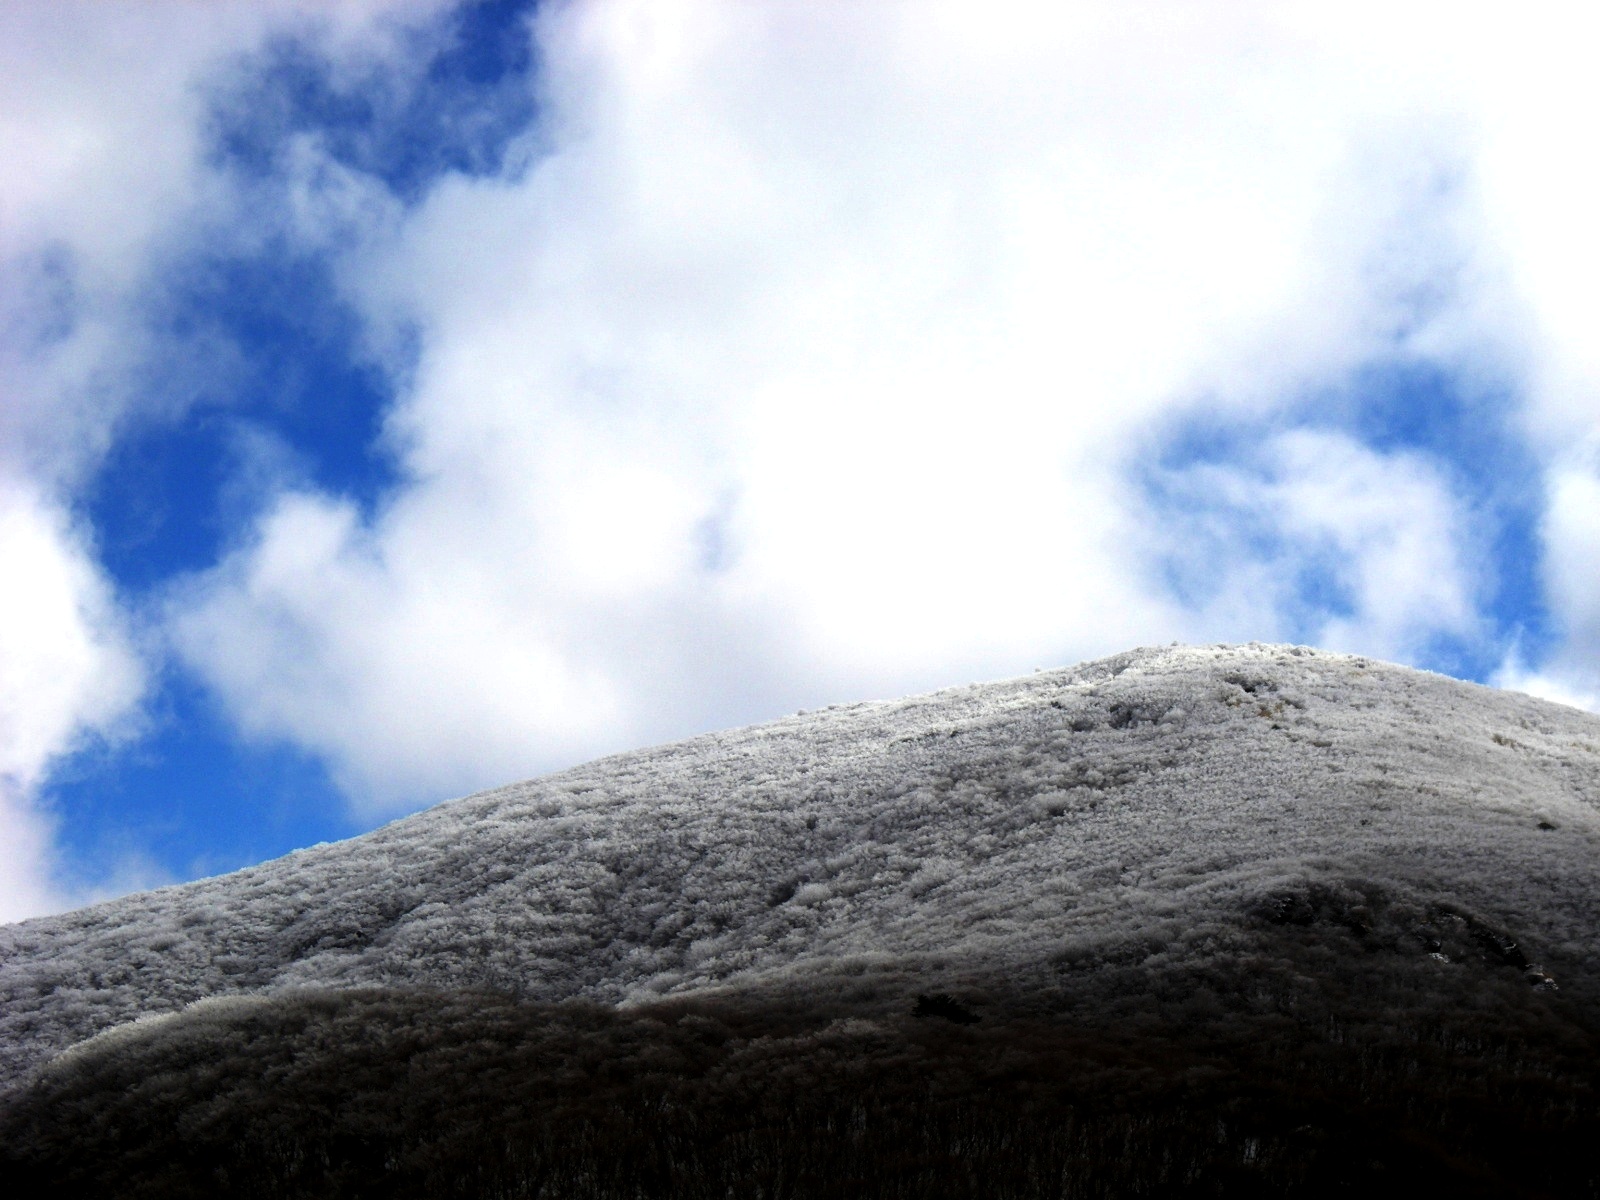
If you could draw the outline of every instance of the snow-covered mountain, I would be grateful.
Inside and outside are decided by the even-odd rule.
[[[1272,931],[1324,930],[1440,979],[1514,981],[1544,1004],[1590,1003],[1600,984],[1600,720],[1577,710],[1391,665],[1294,646],[1142,649],[1082,666],[898,701],[848,705],[624,755],[444,804],[348,842],[315,847],[254,868],[0,929],[0,1084],[13,1084],[60,1050],[136,1018],[176,1012],[204,998],[376,985],[490,989],[543,1003],[578,998],[628,1006],[681,995],[831,996],[862,1017],[901,1012],[929,994],[955,996],[962,1012],[1048,1010],[1067,979],[1127,970],[1158,972],[1253,952]]]

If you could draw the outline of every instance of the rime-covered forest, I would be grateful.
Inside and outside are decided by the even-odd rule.
[[[1338,1195],[1360,1188],[1411,1186],[1472,1197],[1600,1194],[1595,1074],[1600,1026],[1600,719],[1569,708],[1367,660],[1289,646],[1146,649],[1065,670],[893,702],[845,706],[630,754],[450,803],[361,837],[225,876],[0,929],[0,1166],[8,1195],[409,1197]]]

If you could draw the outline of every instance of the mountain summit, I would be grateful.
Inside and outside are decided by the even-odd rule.
[[[492,1011],[502,1030],[536,1012],[541,1030],[579,1019],[675,1041],[696,1020],[723,1024],[716,1052],[791,1039],[785,1070],[843,1052],[912,1074],[959,1043],[1021,1064],[981,1086],[1038,1116],[1041,1095],[1081,1115],[1086,1095],[1182,1095],[1196,1114],[1296,1063],[1360,1042],[1367,1060],[1439,1043],[1425,1070],[1451,1080],[1452,1045],[1523,1046],[1507,1096],[1536,1074],[1550,1081],[1592,1052],[1600,982],[1600,719],[1573,709],[1374,661],[1294,646],[1147,648],[1067,669],[891,702],[847,705],[632,753],[448,803],[346,842],[312,848],[248,870],[0,929],[0,1132],[23,1138],[35,1168],[63,1150],[67,1111],[84,1116],[133,1062],[193,1075],[195,1047],[247,1026],[262,1043],[303,1045],[317,1021],[389,1030],[461,1027]],[[1250,1170],[1278,1135],[1236,1133],[1226,1150]],[[1121,1091],[1104,1070],[1079,1077],[1114,1044],[1134,1057]],[[941,1068],[948,1098],[971,1094],[975,1060]],[[1431,1139],[1475,1136],[1492,1098]],[[1505,1163],[1473,1159],[1460,1179],[1504,1183]],[[343,1194],[331,1168],[297,1178],[310,1194]],[[883,1072],[875,1066],[838,1095],[880,1095]],[[1154,1086],[1151,1062],[1181,1059],[1187,1073]],[[1219,1094],[1203,1081],[1236,1068],[1247,1073]],[[1237,1064],[1270,1043],[1278,1066]],[[1206,1150],[1191,1182],[1217,1179]]]

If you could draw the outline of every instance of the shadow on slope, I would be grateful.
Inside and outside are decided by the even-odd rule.
[[[1597,1022],[1570,994],[1532,987],[1517,967],[1486,952],[1475,970],[1430,971],[1436,960],[1380,943],[1361,951],[1363,917],[1311,893],[1256,913],[1233,953],[1184,965],[1061,969],[1048,1004],[1035,987],[1014,994],[1005,975],[972,970],[953,992],[922,993],[904,971],[883,970],[619,1009],[584,1003],[540,1004],[490,992],[366,989],[203,1001],[183,1014],[105,1035],[60,1056],[0,1104],[0,1142],[9,1195],[405,1197],[959,1197],[1335,1195],[1375,1188],[1464,1196],[1594,1196],[1600,1175],[1588,1149],[1600,1141],[1592,1082]]]

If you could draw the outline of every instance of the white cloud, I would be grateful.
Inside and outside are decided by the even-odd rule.
[[[1339,432],[1301,430],[1272,438],[1246,460],[1194,465],[1168,480],[1173,494],[1151,523],[1167,523],[1153,541],[1196,597],[1208,625],[1225,637],[1301,639],[1332,649],[1394,660],[1416,659],[1431,639],[1446,634],[1469,640],[1480,634],[1478,598],[1485,581],[1473,563],[1481,561],[1464,505],[1434,467],[1415,455],[1377,453]],[[1328,596],[1319,603],[1306,598],[1319,590]]]
[[[0,363],[8,382],[6,404],[0,408],[0,468],[40,478],[73,477],[92,469],[132,402],[171,417],[181,412],[183,397],[139,395],[129,378],[151,350],[142,311],[152,273],[165,257],[197,237],[231,203],[221,180],[202,160],[209,87],[232,64],[277,32],[308,30],[352,55],[381,53],[393,21],[371,22],[386,9],[401,14],[430,7],[422,4],[323,6],[307,0],[206,8],[175,2],[109,7],[89,0],[7,4],[0,12],[0,155],[9,166],[0,185]]]
[[[172,351],[152,336],[147,308],[163,267],[240,215],[233,187],[204,159],[214,90],[276,36],[303,35],[352,72],[404,52],[404,32],[448,0],[360,0],[331,7],[314,0],[272,0],[250,5],[195,6],[180,0],[109,6],[86,0],[23,1],[0,6],[0,160],[7,164],[0,186],[0,365],[6,381],[5,403],[0,406],[0,475],[31,480],[51,494],[82,481],[129,418],[178,418],[191,397],[187,392],[144,388],[150,358]],[[250,213],[263,226],[268,216],[309,238],[352,218],[355,196],[334,205],[336,173],[324,167],[320,212]],[[191,373],[218,375],[225,369],[213,361],[193,365]]]
[[[1593,423],[1591,178],[1580,154],[1558,153],[1593,106],[1575,29],[1476,20],[1457,6],[1347,7],[1337,25],[1311,6],[1089,3],[1058,6],[619,3],[546,5],[539,20],[540,123],[507,179],[447,179],[410,215],[310,136],[291,146],[282,210],[233,193],[197,157],[207,84],[278,29],[313,27],[352,78],[406,44],[391,35],[430,6],[288,4],[228,8],[12,5],[1,18],[0,152],[38,168],[7,173],[0,256],[27,281],[0,350],[18,398],[0,413],[0,470],[47,496],[88,469],[124,418],[143,284],[173,247],[237,219],[339,254],[339,277],[407,389],[386,431],[410,482],[369,522],[338,497],[286,490],[227,560],[173,595],[174,641],[253,736],[289,739],[324,756],[370,812],[415,803],[597,752],[831,699],[897,692],[1175,638],[1279,636],[1307,618],[1285,573],[1327,560],[1350,614],[1315,626],[1329,643],[1404,658],[1436,634],[1478,634],[1470,513],[1427,463],[1325,434],[1268,438],[1269,457],[1215,469],[1234,517],[1268,528],[1300,557],[1274,560],[1226,529],[1209,602],[1189,607],[1152,578],[1152,565],[1177,550],[1124,469],[1159,426],[1196,408],[1261,416],[1385,353],[1431,359],[1469,376],[1524,371],[1541,444],[1566,446]],[[1572,630],[1569,674],[1600,626],[1581,488],[1554,473],[1549,537],[1552,594]],[[414,327],[422,339],[415,370],[393,350]],[[140,401],[181,412],[183,395]]]
[[[1457,70],[1476,69],[1471,84],[1482,128],[1478,151],[1485,220],[1484,241],[1496,250],[1495,261],[1521,311],[1532,426],[1554,446],[1591,432],[1600,413],[1600,350],[1593,333],[1600,320],[1600,297],[1592,284],[1600,270],[1600,230],[1591,216],[1600,200],[1600,164],[1576,149],[1584,142],[1586,115],[1600,103],[1600,87],[1589,51],[1600,31],[1600,15],[1581,6],[1558,5],[1542,9],[1506,29],[1501,22],[1468,23],[1454,36],[1467,38],[1469,55]]]
[[[1552,558],[1548,584],[1554,605],[1570,624],[1566,631],[1569,651],[1590,661],[1600,677],[1600,471],[1595,463],[1569,462],[1551,472],[1551,489],[1545,539]]]
[[[322,6],[309,0],[236,7],[154,2],[133,6],[50,0],[0,6],[0,266],[0,596],[0,922],[33,914],[104,889],[67,894],[80,870],[56,860],[53,822],[42,797],[53,767],[92,737],[113,735],[133,718],[145,673],[89,539],[73,516],[73,500],[127,420],[179,417],[188,396],[139,389],[141,369],[154,353],[144,309],[152,276],[174,250],[200,234],[230,202],[200,156],[209,83],[276,31],[312,28],[349,55],[385,53],[402,21],[425,13],[426,4]],[[149,880],[150,869],[131,860],[117,869]]]
[[[1581,443],[1555,460],[1547,474],[1546,514],[1542,532],[1546,558],[1543,581],[1551,611],[1560,624],[1556,646],[1534,670],[1518,656],[1509,657],[1496,680],[1498,685],[1600,712],[1600,463],[1590,443]]]
[[[1492,682],[1495,687],[1521,692],[1543,699],[1594,712],[1600,712],[1600,694],[1575,688],[1570,681],[1545,672],[1528,671],[1512,658],[1497,672]]]
[[[315,746],[377,807],[510,777],[592,752],[825,699],[881,694],[1174,638],[1213,636],[1216,614],[1187,611],[1151,582],[1145,556],[1158,548],[1122,467],[1152,422],[1202,394],[1223,405],[1268,407],[1304,381],[1334,377],[1407,336],[1462,343],[1448,304],[1419,329],[1406,294],[1460,251],[1439,186],[1462,151],[1457,128],[1401,75],[1376,87],[1370,69],[1248,5],[1206,18],[1183,6],[1068,6],[1048,23],[971,8],[604,4],[557,6],[539,22],[543,101],[535,162],[514,180],[446,180],[403,228],[387,227],[347,257],[342,278],[377,328],[415,321],[423,340],[413,385],[389,425],[415,482],[367,529],[332,499],[287,496],[248,546],[180,602],[180,642],[250,730]],[[1405,648],[1427,628],[1471,624],[1447,495],[1414,466],[1349,449],[1342,482],[1311,455],[1271,483],[1259,502],[1339,546],[1358,596],[1354,618],[1325,632],[1343,644]],[[1252,635],[1285,619],[1259,604]]]
[[[142,688],[142,671],[119,621],[119,616],[78,535],[62,525],[58,513],[38,496],[0,480],[0,682],[0,879],[0,922],[57,908],[62,900],[52,873],[51,822],[38,805],[37,791],[53,761],[93,734],[111,735],[128,716]]]
[[[103,452],[119,414],[109,383],[138,351],[129,344],[126,305],[153,241],[194,187],[193,157],[200,112],[190,89],[195,63],[171,28],[128,10],[50,5],[10,5],[0,15],[0,158],[9,164],[0,186],[0,366],[6,382],[0,409],[0,750],[0,921],[29,916],[64,904],[53,846],[54,829],[38,795],[51,766],[93,733],[126,716],[140,689],[140,668],[118,629],[112,598],[88,547],[68,515],[63,493]]]
[[[469,775],[505,771],[519,763],[529,736],[555,746],[616,719],[616,702],[604,677],[577,654],[541,609],[538,580],[512,564],[485,561],[470,524],[412,530],[402,521],[399,535],[379,542],[363,533],[350,509],[310,495],[288,495],[263,524],[260,546],[230,562],[179,623],[184,650],[211,669],[215,683],[232,699],[248,732],[290,737],[331,757],[351,792],[412,798],[460,787]],[[471,747],[471,768],[440,746]]]

